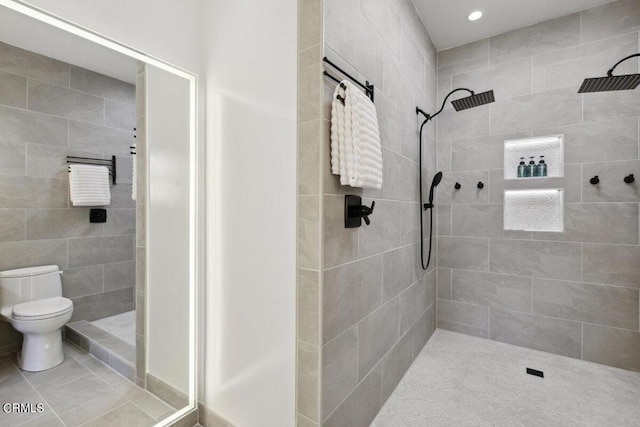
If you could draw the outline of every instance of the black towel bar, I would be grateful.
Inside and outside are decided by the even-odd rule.
[[[116,156],[114,155],[109,159],[101,159],[82,157],[71,156],[67,156],[67,164],[76,164],[93,165],[106,166],[112,179],[112,184],[116,186],[116,179],[117,175],[116,170]]]
[[[327,63],[334,69],[362,88],[373,103],[374,100],[374,85],[370,84],[368,80],[363,84],[332,62],[326,57],[324,57],[323,62]],[[330,74],[325,70],[323,73],[323,75],[338,83],[341,83],[341,80],[335,77]],[[341,85],[343,89],[347,88],[343,85]],[[344,104],[344,99],[340,101]]]

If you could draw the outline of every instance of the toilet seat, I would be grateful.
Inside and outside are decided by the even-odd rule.
[[[44,299],[17,304],[12,308],[12,318],[15,320],[28,321],[41,320],[60,316],[69,313],[73,310],[73,303],[70,299],[62,297],[53,297]]]

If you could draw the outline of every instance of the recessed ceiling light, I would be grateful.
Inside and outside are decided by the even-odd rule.
[[[483,16],[483,12],[479,10],[475,10],[469,14],[468,19],[470,21],[474,21],[478,20]]]

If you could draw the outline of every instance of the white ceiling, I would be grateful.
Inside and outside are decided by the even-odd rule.
[[[412,0],[427,29],[430,36],[435,46],[438,51],[458,46],[555,18],[611,2],[616,0]],[[480,9],[485,13],[481,20],[470,22],[467,18],[470,12]]]
[[[91,42],[77,36],[11,10],[0,6],[0,41],[17,47],[37,53],[124,81],[135,84],[136,72],[136,61],[127,56]]]

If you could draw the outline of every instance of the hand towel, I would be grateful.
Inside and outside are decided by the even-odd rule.
[[[111,197],[109,183],[109,169],[105,166],[101,166],[73,164],[69,166],[70,198],[74,206],[105,206],[111,204]]]

